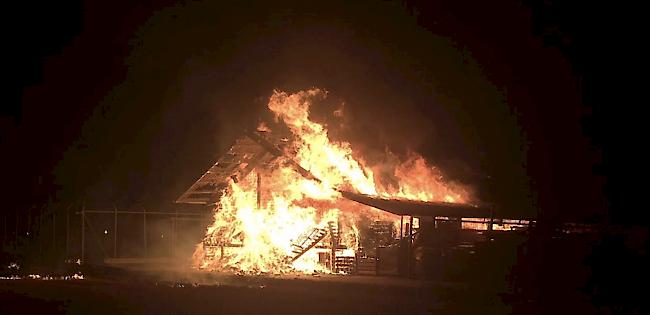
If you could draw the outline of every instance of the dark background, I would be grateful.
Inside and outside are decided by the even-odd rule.
[[[345,102],[347,138],[365,148],[419,151],[449,174],[447,178],[471,185],[481,199],[494,203],[505,216],[533,216],[538,213],[563,220],[634,222],[647,215],[632,203],[643,198],[643,184],[633,184],[645,170],[640,154],[630,154],[643,145],[633,107],[644,105],[632,97],[636,83],[626,72],[637,69],[641,60],[631,45],[639,41],[623,17],[631,8],[598,6],[588,1],[507,1],[493,2],[457,1],[355,2],[238,4],[160,1],[69,1],[64,3],[28,4],[10,9],[5,42],[5,77],[9,79],[0,118],[4,211],[17,211],[37,202],[82,200],[97,207],[167,207],[225,151],[242,129],[254,124],[273,88],[291,91],[317,86],[328,90],[334,103]]]

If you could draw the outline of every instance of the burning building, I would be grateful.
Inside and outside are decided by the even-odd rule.
[[[434,217],[456,212],[459,217],[486,217],[486,213],[473,205],[468,191],[461,186],[446,182],[439,170],[427,163],[423,157],[413,154],[397,162],[369,163],[349,142],[332,140],[325,125],[314,121],[310,116],[310,107],[313,102],[326,97],[326,93],[318,88],[293,94],[275,91],[268,101],[268,109],[274,114],[274,121],[260,123],[256,130],[249,130],[197,181],[176,202],[206,205],[214,209],[212,222],[207,228],[204,240],[197,246],[193,256],[194,265],[201,269],[253,273],[318,272],[349,273],[371,268],[381,249],[397,244],[406,234],[412,243],[412,236],[420,226],[419,217],[424,216]],[[410,212],[399,210],[406,205],[410,209],[426,209],[417,216]]]

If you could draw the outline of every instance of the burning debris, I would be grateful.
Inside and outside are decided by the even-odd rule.
[[[36,280],[83,280],[84,276],[80,271],[76,271],[66,275],[53,275],[47,274],[43,275],[36,273],[25,273],[21,274],[21,269],[20,265],[16,262],[10,262],[6,267],[6,272],[2,272],[2,275],[0,275],[0,280],[21,280],[25,279]]]
[[[227,270],[242,273],[284,273],[294,271],[306,273],[352,273],[357,256],[367,256],[361,243],[360,226],[373,224],[388,244],[401,229],[399,216],[373,208],[345,197],[342,193],[351,192],[375,197],[451,203],[468,203],[470,199],[466,189],[446,183],[439,170],[427,164],[421,156],[412,153],[405,161],[371,165],[347,142],[331,140],[325,126],[312,120],[309,115],[312,102],[325,97],[326,93],[318,88],[293,94],[275,91],[269,100],[268,108],[275,116],[277,128],[264,124],[237,141],[231,150],[181,197],[177,202],[214,204],[213,223],[208,227],[204,241],[197,245],[193,258],[196,267],[208,270]],[[288,130],[285,135],[275,129]]]

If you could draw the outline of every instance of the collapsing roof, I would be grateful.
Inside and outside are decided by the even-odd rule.
[[[271,163],[275,159],[284,155],[282,146],[284,141],[280,139],[272,139],[268,133],[261,131],[246,132],[244,136],[236,140],[235,144],[198,180],[184,193],[175,201],[179,203],[208,205],[216,203],[227,186],[230,178],[236,182],[245,177],[257,166]],[[344,198],[385,211],[399,215],[426,216],[442,216],[472,218],[481,218],[490,217],[491,213],[488,209],[476,207],[471,205],[440,202],[431,202],[388,199],[344,191],[339,191]],[[298,173],[307,178],[319,181],[313,174],[293,161],[289,159]]]
[[[228,185],[229,178],[236,182],[246,176],[257,166],[261,164],[268,163],[278,156],[277,153],[270,150],[256,141],[254,136],[248,134],[236,140],[235,144],[207,171],[184,193],[176,200],[177,203],[198,204],[206,205],[216,203],[221,196],[222,192]]]
[[[243,136],[235,141],[235,143],[228,151],[185,192],[174,202],[179,203],[207,205],[216,203],[227,186],[230,178],[236,182],[244,178],[256,167],[260,165],[266,165],[270,163],[278,157],[284,156],[283,148],[286,144],[286,139],[271,136],[268,132],[256,130],[245,132]],[[319,181],[315,176],[292,160],[288,159],[288,161],[298,173],[307,178]]]

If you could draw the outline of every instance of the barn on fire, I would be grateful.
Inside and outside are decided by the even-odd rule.
[[[339,198],[360,207],[364,207],[385,215],[369,220],[358,220],[353,228],[334,218],[320,223],[298,227],[299,231],[286,246],[289,250],[278,258],[277,263],[289,266],[308,253],[318,257],[318,270],[339,274],[380,275],[396,275],[406,277],[434,279],[455,274],[450,269],[454,266],[471,264],[474,256],[483,245],[506,233],[512,234],[525,229],[535,221],[527,219],[508,220],[495,217],[493,209],[486,207],[454,203],[390,199],[338,189]],[[273,175],[267,170],[280,160],[303,178],[320,182],[319,178],[285,155],[289,142],[287,138],[260,128],[244,133],[225,154],[176,200],[176,203],[202,205],[216,212],[222,211],[219,200],[229,188],[229,182],[237,183],[247,180],[254,186],[257,211],[263,211],[263,205],[273,187],[265,187]],[[207,232],[197,251],[201,262],[197,267],[209,269],[220,264],[230,252],[237,252],[248,240],[242,231],[223,233],[215,229]],[[357,242],[346,242],[342,240],[347,229],[358,230]],[[225,224],[224,229],[232,228]]]

